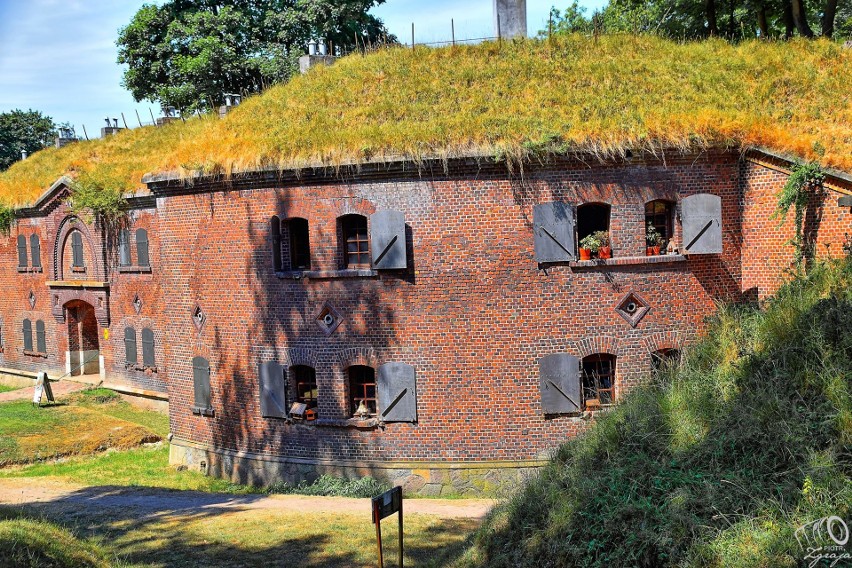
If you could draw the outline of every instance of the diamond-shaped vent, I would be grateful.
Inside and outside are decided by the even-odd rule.
[[[204,324],[206,320],[206,315],[197,304],[192,313],[192,320],[197,329],[200,331]]]
[[[331,335],[342,322],[342,317],[333,307],[326,303],[321,309],[315,319],[315,320],[320,328],[326,335]]]
[[[35,292],[31,290],[28,297],[28,301],[31,307],[33,310],[36,302],[36,297],[34,293]]]
[[[647,302],[635,292],[631,291],[623,297],[614,310],[632,326],[630,327],[635,327],[648,312],[650,308]]]
[[[133,299],[132,304],[135,311],[137,315],[141,312],[142,306],[142,301],[140,297],[136,294]]]

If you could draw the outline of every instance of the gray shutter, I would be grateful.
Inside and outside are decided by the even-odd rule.
[[[260,397],[261,415],[265,417],[287,418],[286,397],[286,383],[284,379],[283,367],[276,362],[263,362],[259,364],[259,377]]]
[[[403,363],[390,362],[379,367],[377,375],[377,396],[378,418],[386,422],[417,422],[416,394],[416,375],[414,367]]]
[[[132,261],[131,260],[130,246],[129,242],[130,238],[130,231],[125,229],[120,231],[119,236],[119,262],[120,266],[130,266]]]
[[[193,362],[194,402],[192,409],[194,413],[210,416],[212,416],[213,412],[211,401],[210,371],[209,362],[204,357],[194,357]]]
[[[47,353],[46,344],[46,338],[45,325],[43,320],[38,320],[36,323],[36,340],[37,352],[42,353]]]
[[[125,328],[124,341],[125,343],[126,363],[131,364],[137,364],[137,351],[136,334],[135,329],[128,327]]]
[[[143,328],[141,335],[143,358],[143,365],[146,367],[155,367],[154,344],[154,332],[149,328]]]
[[[149,256],[149,248],[147,231],[144,229],[137,229],[136,234],[137,260],[137,265],[141,267],[147,267],[150,265]]]
[[[23,336],[24,350],[31,352],[33,351],[32,324],[29,319],[24,319],[22,325],[22,332]]]
[[[19,235],[17,238],[18,264],[19,267],[27,267],[28,263],[27,256],[27,246],[26,237],[23,235]]]
[[[273,271],[278,272],[282,271],[282,248],[281,225],[280,220],[277,216],[273,216],[270,223],[270,227],[272,246]]]
[[[79,268],[84,266],[82,236],[80,232],[76,231],[72,233],[72,265]]]
[[[721,197],[710,194],[697,194],[682,199],[681,212],[683,235],[683,249],[686,254],[717,254],[722,253],[722,231],[721,220],[722,216]]]
[[[539,362],[540,376],[540,387],[543,413],[550,414],[578,413],[582,411],[582,404],[580,366],[579,359],[569,354],[560,353],[542,357]]]
[[[402,212],[390,210],[385,210],[374,213],[370,218],[372,266],[377,269],[402,269],[407,268],[405,220]]]
[[[32,234],[30,237],[30,242],[32,261],[32,266],[35,268],[41,268],[40,253],[40,237],[36,234]]]
[[[558,202],[551,202],[537,205],[533,208],[534,243],[536,260],[540,263],[561,262],[575,260],[575,221],[574,210],[569,204]]]

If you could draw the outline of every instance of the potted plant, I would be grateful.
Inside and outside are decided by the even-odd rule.
[[[579,246],[580,260],[591,260],[592,254],[596,254],[600,248],[600,243],[597,239],[594,232],[580,240]]]
[[[612,252],[609,234],[608,231],[598,231],[593,234],[599,243],[598,257],[601,259],[608,259],[612,257]]]
[[[663,237],[652,224],[648,223],[646,230],[646,255],[650,256],[653,255],[659,255]]]

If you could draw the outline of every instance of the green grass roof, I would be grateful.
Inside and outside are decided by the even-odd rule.
[[[450,157],[486,153],[521,157],[544,150],[590,152],[606,158],[628,149],[697,149],[709,147],[761,146],[852,172],[852,51],[829,41],[749,42],[734,45],[718,40],[679,44],[656,37],[619,35],[594,38],[570,36],[547,41],[527,40],[438,49],[387,49],[367,56],[353,55],[249,99],[225,118],[204,117],[157,128],[139,128],[102,139],[39,152],[0,174],[0,201],[15,206],[30,204],[63,174],[88,176],[132,190],[145,190],[140,178],[146,173],[175,172],[187,177],[199,173],[233,173],[271,167],[283,169],[404,158]]]

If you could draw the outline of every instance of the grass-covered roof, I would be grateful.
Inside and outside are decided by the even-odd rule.
[[[329,67],[321,67],[249,99],[223,119],[203,117],[163,126],[134,129],[114,136],[38,152],[0,175],[0,202],[10,207],[30,204],[63,174],[83,175],[106,186],[119,184],[126,191],[144,189],[143,174],[174,171],[189,177],[196,173],[233,173],[271,167],[284,169],[401,158],[451,157],[483,152],[518,157],[543,150],[592,152],[602,156],[619,154],[626,149],[693,149],[722,146],[761,146],[852,172],[852,50],[828,41],[746,42],[734,45],[720,40],[678,43],[655,37],[618,35],[597,37],[569,36],[546,41],[528,40],[445,48],[387,49],[366,56],[352,55]]]

